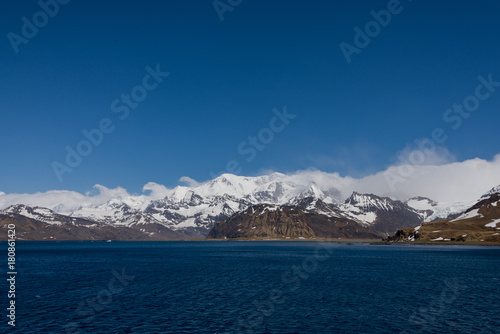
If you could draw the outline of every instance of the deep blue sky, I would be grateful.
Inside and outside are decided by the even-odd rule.
[[[8,32],[21,33],[23,15],[30,20],[41,9],[35,0],[18,0],[4,3],[0,15],[0,30],[3,35],[0,46],[1,144],[0,190],[6,192],[31,192],[59,189],[87,191],[96,183],[111,187],[121,186],[138,193],[144,184],[151,181],[172,187],[185,175],[201,181],[211,178],[210,173],[224,171],[229,160],[239,161],[242,175],[256,175],[265,170],[288,172],[312,167],[325,171],[358,177],[379,171],[396,162],[398,153],[418,138],[429,136],[434,127],[443,127],[449,137],[444,145],[460,160],[478,157],[490,160],[499,151],[500,87],[455,131],[443,119],[444,111],[475,92],[479,74],[500,81],[499,25],[500,5],[499,1],[400,1],[404,9],[348,64],[338,45],[343,41],[353,45],[354,26],[362,27],[371,20],[370,10],[378,11],[387,7],[387,1],[275,1],[245,0],[220,21],[211,1],[72,1],[62,6],[55,17],[15,53],[7,36]],[[64,163],[67,145],[74,148],[83,139],[82,130],[96,128],[102,118],[110,118],[116,127],[89,156],[60,182],[51,167],[53,161]],[[141,83],[147,67],[157,65],[170,74],[124,121],[111,111],[111,102]],[[269,125],[273,108],[283,109],[284,104],[296,118],[250,162],[236,150],[240,143]]]

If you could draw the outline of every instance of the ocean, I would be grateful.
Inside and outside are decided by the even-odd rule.
[[[15,329],[7,323],[8,285],[3,279],[0,302],[4,311],[2,329],[23,333],[312,333],[500,333],[500,247],[460,246],[377,245],[354,243],[228,241],[184,242],[83,242],[70,241],[66,242],[16,242]],[[1,242],[2,248],[7,249],[6,242]]]

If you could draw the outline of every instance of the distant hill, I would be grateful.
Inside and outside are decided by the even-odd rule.
[[[21,205],[14,205],[5,210],[0,211],[0,228],[7,228],[8,224],[15,224],[16,228],[16,240],[111,240],[153,240],[176,239],[184,239],[187,237],[181,233],[172,230],[160,224],[141,221],[139,218],[133,223],[126,226],[119,224],[110,224],[58,214],[49,209],[38,207],[32,207]],[[6,240],[6,233],[1,239]]]
[[[396,234],[388,238],[387,241],[398,242],[412,241],[423,242],[439,242],[458,241],[485,242],[500,243],[500,187],[496,187],[486,194],[474,205],[469,208],[453,219],[447,219],[424,223],[412,228],[398,230]]]

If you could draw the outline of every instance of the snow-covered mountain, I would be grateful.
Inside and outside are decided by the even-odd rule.
[[[164,198],[151,201],[146,203],[140,199],[127,198],[113,199],[106,203],[99,205],[84,205],[66,214],[70,216],[86,218],[100,222],[128,226],[135,223],[139,219],[143,222],[158,223],[174,230],[180,231],[190,237],[204,237],[217,221],[228,217],[247,208],[252,205],[263,203],[281,205],[295,203],[309,197],[320,199],[326,203],[335,204],[341,201],[340,192],[331,187],[321,189],[315,182],[310,183],[290,180],[285,174],[274,173],[269,175],[254,177],[243,177],[230,174],[224,174],[210,181],[190,187],[184,186],[179,186],[169,191]]]
[[[139,225],[144,229],[148,226],[160,226],[183,234],[188,237],[203,238],[216,222],[229,217],[254,205],[263,204],[301,206],[310,211],[332,217],[351,219],[364,226],[373,226],[385,233],[389,233],[395,228],[402,228],[422,222],[445,218],[451,218],[471,206],[471,203],[436,203],[429,199],[421,197],[412,198],[404,203],[387,197],[381,197],[371,194],[362,194],[355,192],[351,195],[340,192],[342,185],[331,179],[326,179],[320,174],[311,178],[274,173],[268,175],[253,177],[248,177],[225,174],[204,183],[195,183],[190,186],[179,186],[172,189],[163,188],[159,190],[150,185],[149,190],[156,191],[155,196],[137,195],[129,195],[125,191],[119,192],[110,200],[96,204],[89,201],[73,201],[71,206],[60,202],[52,202],[48,209],[34,206],[12,207],[6,210],[19,210],[18,214],[28,217],[32,217],[45,222],[57,221],[49,211],[59,214],[115,226],[132,227]]]
[[[497,193],[500,193],[500,185],[499,185],[495,187],[494,187],[487,192],[481,196],[480,200],[488,199],[489,198],[493,195]]]
[[[340,211],[348,218],[358,221],[362,224],[371,226],[371,229],[381,234],[388,235],[402,226],[410,227],[414,226],[422,221],[422,217],[419,212],[403,202],[386,197],[382,197],[372,194],[360,194],[355,192],[339,206]]]
[[[115,199],[114,199],[102,205],[94,206],[82,207],[75,211],[69,214],[69,216],[83,218],[99,222],[115,225],[127,226],[129,227],[133,225],[140,224],[144,225],[147,224],[159,224],[169,226],[164,221],[156,220],[153,216],[138,209],[134,209],[129,205]]]
[[[395,202],[388,198],[383,198],[370,194],[361,194],[354,192],[344,203],[340,205],[340,209],[348,216],[365,224],[373,224],[377,218],[376,211],[389,211],[394,210]]]
[[[72,223],[78,220],[75,218],[59,214],[49,209],[35,206],[33,207],[22,204],[16,204],[18,205],[13,205],[6,209],[0,211],[0,213],[9,216],[13,216],[18,215],[22,216],[39,221],[52,225],[61,225],[67,223]]]
[[[429,222],[446,219],[453,219],[458,217],[464,213],[469,208],[474,205],[478,201],[446,202],[437,202],[425,197],[414,197],[407,200],[405,203],[417,211],[422,217],[424,222]],[[489,199],[493,194],[500,193],[500,184],[482,195],[479,200]]]
[[[443,202],[439,203],[425,197],[415,197],[404,202],[409,206],[416,210],[422,217],[424,222],[429,222],[444,219],[457,217],[461,213],[475,203],[475,201],[458,202],[452,203]]]
[[[20,204],[10,206],[10,207],[4,210],[0,210],[0,228],[4,228],[9,224],[16,224],[16,238],[20,240],[106,240],[110,239],[145,240],[184,239],[186,236],[167,227],[153,219],[148,220],[146,215],[142,214],[138,216],[133,213],[129,215],[124,215],[123,221],[99,221],[86,218],[75,217],[60,214],[46,208],[38,207],[32,207]]]
[[[481,197],[477,202],[461,212],[454,218],[449,218],[441,220],[424,223],[412,228],[398,230],[396,234],[386,240],[399,242],[404,241],[435,242],[463,242],[470,241],[500,244],[500,187],[495,187],[489,192]]]

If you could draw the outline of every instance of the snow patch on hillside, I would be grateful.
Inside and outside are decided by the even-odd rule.
[[[498,220],[495,220],[492,222],[485,225],[485,227],[489,227],[496,228],[498,223],[499,225],[500,223],[500,219],[496,219]]]
[[[480,218],[484,217],[482,215],[478,213],[479,209],[475,209],[461,215],[458,217],[450,221],[452,222],[460,220],[475,218]]]

